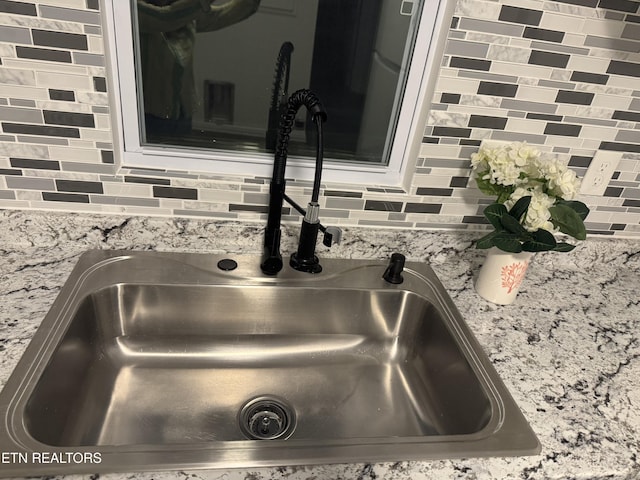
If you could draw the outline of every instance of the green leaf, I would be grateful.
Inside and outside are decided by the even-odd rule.
[[[586,240],[586,230],[582,219],[578,213],[572,208],[563,203],[560,203],[550,208],[551,218],[552,223],[562,232],[579,240]]]
[[[496,235],[501,232],[495,231],[492,232],[486,235],[477,241],[476,246],[477,249],[487,249],[492,247],[495,246],[494,239]]]
[[[528,240],[523,243],[523,247],[524,251],[535,252],[553,250],[557,245],[555,238],[551,233],[544,229],[540,229],[532,233],[532,238]]]
[[[584,221],[591,210],[583,203],[579,201],[571,201],[559,200],[556,205],[565,205],[569,207],[577,213],[580,218]]]
[[[523,249],[522,244],[519,239],[517,235],[507,232],[501,231],[503,232],[497,232],[493,240],[494,245],[501,250],[511,253],[520,253]]]
[[[530,235],[528,231],[521,225],[519,221],[508,213],[504,213],[500,218],[500,222],[503,227],[508,231],[512,233],[516,234],[520,237],[529,237]]]
[[[576,246],[565,242],[559,242],[553,250],[555,251],[562,252],[568,252],[574,249],[575,247]]]
[[[500,220],[503,215],[507,213],[506,207],[502,204],[494,203],[489,205],[485,208],[483,212],[485,216],[494,227],[498,230],[503,230],[503,228]]]
[[[486,180],[481,178],[489,172],[487,171],[484,172],[480,172],[476,177],[476,183],[480,191],[486,195],[498,197],[503,192],[504,187],[496,184],[492,184],[488,179]]]
[[[533,197],[529,196],[525,196],[520,198],[513,206],[509,212],[509,216],[510,215],[520,221],[527,211],[531,201]]]

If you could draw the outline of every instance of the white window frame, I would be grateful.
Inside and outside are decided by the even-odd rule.
[[[215,174],[271,177],[274,156],[267,153],[212,151],[179,147],[165,147],[141,145],[138,117],[138,100],[136,94],[133,33],[130,26],[132,21],[128,0],[104,0],[103,19],[108,71],[113,127],[114,145],[119,166],[127,168],[182,170]],[[322,177],[324,182],[370,185],[382,185],[397,186],[408,189],[420,147],[426,121],[441,64],[445,44],[456,0],[426,0],[419,23],[416,41],[390,154],[389,164],[385,166],[362,163],[332,162],[326,158]],[[290,156],[287,163],[287,177],[302,180],[313,180],[313,162],[306,159]],[[398,0],[398,4],[404,9],[412,0]]]

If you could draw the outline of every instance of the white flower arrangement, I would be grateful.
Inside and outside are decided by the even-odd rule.
[[[505,251],[516,253],[523,251],[571,251],[575,246],[564,242],[557,242],[553,234],[561,232],[579,240],[587,238],[584,222],[589,210],[585,204],[575,200],[580,187],[580,181],[574,172],[554,158],[546,158],[535,148],[525,143],[516,142],[506,145],[481,147],[471,158],[473,174],[479,189],[484,193],[496,197],[496,202],[486,207],[484,213],[495,230],[478,241],[477,248],[488,248],[495,246]]]

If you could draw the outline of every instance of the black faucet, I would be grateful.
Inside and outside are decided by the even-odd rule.
[[[297,252],[291,256],[290,265],[297,270],[313,273],[317,273],[323,270],[315,253],[318,230],[328,230],[321,226],[318,218],[319,206],[318,202],[321,182],[321,176],[323,157],[323,144],[322,125],[326,120],[326,113],[319,100],[315,94],[309,90],[302,89],[293,93],[288,100],[287,108],[281,117],[275,154],[274,167],[269,192],[270,196],[268,210],[267,226],[265,230],[264,249],[261,265],[261,270],[268,275],[275,275],[282,269],[283,263],[280,251],[281,229],[281,213],[284,199],[305,216],[302,223]],[[317,129],[317,140],[315,174],[311,200],[306,211],[293,202],[285,193],[285,172],[289,139],[297,111],[303,106],[307,108]],[[332,234],[327,232],[325,236],[325,245],[327,240],[327,236]]]

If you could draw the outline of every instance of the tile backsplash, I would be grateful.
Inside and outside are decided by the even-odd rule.
[[[627,0],[504,0],[498,1],[458,0],[423,141],[409,192],[397,187],[326,184],[322,201],[323,222],[330,224],[415,228],[465,229],[483,228],[482,208],[489,202],[470,182],[470,157],[483,139],[526,141],[562,158],[582,177],[597,149],[623,151],[622,159],[603,196],[581,197],[593,209],[586,223],[591,233],[640,238],[640,2]],[[99,0],[0,1],[0,208],[64,210],[142,215],[183,216],[230,220],[253,220],[265,217],[268,186],[265,178],[203,174],[196,172],[118,168],[114,156]],[[290,195],[303,201],[310,188],[306,182],[290,182]],[[285,219],[298,218],[293,211]]]

